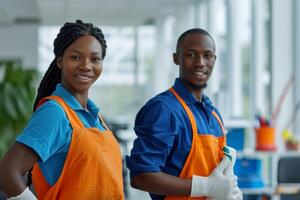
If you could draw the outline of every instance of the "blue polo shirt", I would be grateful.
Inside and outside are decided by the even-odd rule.
[[[38,154],[40,159],[38,163],[47,182],[52,185],[56,182],[60,175],[67,155],[71,140],[72,129],[66,114],[61,106],[55,100],[48,100],[39,107],[33,114],[27,125],[21,134],[16,139],[16,141],[26,145],[32,149]],[[87,111],[83,108],[77,99],[73,96],[60,84],[58,84],[55,91],[51,94],[53,95],[61,97],[75,112],[83,124],[87,128],[94,127],[104,131],[104,128],[101,124],[98,117],[99,109],[89,98],[87,105]]]
[[[134,176],[140,173],[153,172],[163,172],[175,176],[179,176],[190,150],[192,141],[192,131],[190,122],[188,116],[182,106],[173,94],[169,91],[165,91],[151,99],[143,106],[136,116],[134,130],[137,136],[134,142],[131,155],[126,157],[126,164],[130,171],[130,177]],[[212,115],[212,111],[215,111],[220,117],[220,115],[207,96],[203,95],[202,100],[198,101],[188,90],[178,77],[175,81],[174,88],[179,95],[186,103],[191,110],[195,118],[199,134],[212,134],[216,136],[223,136],[222,130],[216,118]],[[153,200],[164,199],[164,196],[150,194]]]

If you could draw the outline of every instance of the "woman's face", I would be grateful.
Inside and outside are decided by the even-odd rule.
[[[68,91],[74,95],[77,94],[87,94],[89,89],[93,83],[97,80],[100,75],[102,71],[102,48],[100,43],[94,36],[88,35],[84,35],[75,40],[71,45],[67,47],[62,56],[59,57],[57,63],[58,66],[61,70],[61,83]]]

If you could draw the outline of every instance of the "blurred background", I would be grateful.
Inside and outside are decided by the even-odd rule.
[[[53,59],[53,41],[61,26],[67,21],[73,22],[78,19],[95,24],[103,30],[108,45],[107,56],[104,61],[104,70],[100,78],[92,88],[89,96],[101,107],[101,112],[118,139],[124,156],[129,154],[135,135],[132,128],[137,111],[150,97],[169,88],[178,74],[178,67],[173,64],[172,57],[178,36],[188,28],[197,27],[206,29],[215,40],[217,48],[217,60],[212,77],[205,92],[219,109],[228,132],[228,143],[238,150],[238,158],[235,170],[239,177],[239,184],[247,199],[261,199],[292,198],[289,194],[285,194],[286,190],[277,192],[281,181],[278,175],[280,160],[286,157],[297,159],[300,155],[299,150],[300,126],[299,104],[300,98],[300,42],[299,38],[300,28],[300,1],[295,0],[119,0],[4,0],[0,0],[0,158],[17,135],[21,132],[32,111],[32,104],[39,81]],[[130,188],[127,168],[124,167],[125,192],[128,199],[149,199],[147,194]],[[292,183],[294,187],[300,180],[282,181]],[[299,188],[292,196],[299,194]]]

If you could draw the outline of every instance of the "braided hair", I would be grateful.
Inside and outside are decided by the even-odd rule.
[[[102,59],[104,59],[106,52],[107,44],[106,46],[106,41],[102,32],[99,28],[94,26],[90,23],[84,23],[80,20],[76,20],[76,23],[68,23],[70,22],[65,23],[63,27],[61,27],[60,31],[54,41],[54,50],[55,58],[54,58],[40,83],[35,101],[33,107],[33,111],[36,110],[41,99],[52,94],[55,89],[57,84],[61,82],[61,71],[57,65],[57,59],[63,54],[67,47],[73,43],[77,39],[82,36],[86,35],[90,35],[95,37],[100,43],[102,48]],[[32,169],[29,169],[27,176],[27,181],[26,186],[30,186],[32,182],[32,175],[31,173]]]
[[[54,41],[54,51],[55,57],[49,67],[40,83],[35,101],[33,106],[33,110],[36,110],[39,102],[42,98],[51,95],[55,89],[57,84],[61,82],[61,71],[57,65],[57,58],[62,55],[67,47],[72,44],[75,40],[84,35],[89,35],[93,36],[100,42],[102,49],[102,59],[104,59],[106,52],[106,41],[102,32],[99,28],[94,26],[90,23],[84,23],[80,20],[76,20],[75,23],[66,22],[63,27],[61,27],[60,31]]]

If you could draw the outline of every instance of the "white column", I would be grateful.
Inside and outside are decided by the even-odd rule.
[[[241,117],[242,115],[243,102],[242,95],[242,84],[241,77],[242,73],[241,52],[240,44],[241,38],[240,40],[241,35],[240,31],[242,26],[241,25],[241,21],[239,17],[240,9],[240,5],[242,2],[238,0],[228,0],[227,3],[228,8],[227,9],[227,27],[228,29],[227,34],[227,38],[228,44],[227,42],[228,64],[229,70],[228,77],[230,94],[227,103],[231,108],[231,117]]]
[[[171,33],[170,35],[171,30],[172,22],[170,22],[168,16],[160,16],[156,22],[157,35],[156,44],[156,49],[155,64],[151,80],[153,80],[152,85],[153,85],[152,94],[153,95],[157,94],[169,88],[173,83],[178,73],[178,68],[176,65],[174,68],[172,52],[176,50],[172,48]],[[175,76],[174,72],[177,72]]]
[[[193,27],[196,25],[195,14],[196,11],[194,10],[196,9],[190,1],[187,1],[187,3],[181,4],[180,3],[176,11],[175,15],[177,23],[177,27],[176,25],[177,30],[176,31],[178,36],[182,33],[188,29]],[[177,36],[176,40],[178,38]]]
[[[209,4],[207,0],[201,0],[197,3],[196,8],[197,6],[197,11],[196,22],[199,27],[204,29],[208,31],[209,31],[209,26],[210,26],[208,17],[210,13],[209,7],[208,4]]]
[[[293,38],[295,46],[294,49],[294,55],[293,53],[294,59],[294,74],[295,78],[294,87],[294,104],[296,107],[296,105],[300,99],[300,57],[299,59],[300,51],[300,41],[299,37],[300,31],[300,13],[299,15],[300,9],[300,3],[298,0],[294,0],[293,3],[293,9],[294,7],[293,14],[294,12],[293,19],[294,19],[293,24],[294,30],[294,34]],[[299,139],[300,137],[300,107],[296,114],[295,113],[296,117],[294,120],[294,131]]]
[[[287,83],[293,74],[293,49],[292,32],[293,28],[291,22],[293,21],[292,16],[293,7],[292,6],[292,0],[273,0],[271,6],[272,4],[272,31],[271,29],[272,37],[272,71],[271,75],[272,85],[271,89],[272,93],[271,97],[272,101],[272,110],[274,110]],[[277,145],[280,151],[283,149],[282,135],[281,134],[293,112],[293,98],[291,87],[281,106],[280,112],[277,118],[275,126],[276,128],[276,135]]]
[[[251,82],[253,83],[251,86],[251,101],[252,99],[251,105],[253,106],[252,111],[252,116],[254,116],[254,112],[260,112],[264,116],[270,116],[269,106],[265,104],[266,100],[264,98],[267,91],[265,90],[266,88],[264,79],[265,69],[267,61],[266,49],[266,33],[264,27],[266,26],[265,22],[264,8],[266,10],[265,1],[257,0],[253,0],[252,9],[252,42],[253,40],[251,71],[252,69],[252,77]]]
[[[157,19],[156,24],[157,31],[156,48],[155,63],[153,71],[153,77],[150,79],[153,80],[153,94],[156,94],[163,91],[167,87],[166,82],[166,73],[167,75],[166,68],[166,59],[167,53],[165,39],[164,18],[159,18]]]
[[[139,47],[138,42],[139,44],[138,32],[138,28],[137,25],[134,29],[134,55],[133,59],[134,63],[134,69],[133,73],[134,77],[134,98],[133,100],[135,105],[139,105],[143,102],[140,102],[141,98],[140,86],[139,79],[139,70],[140,72],[139,66],[140,68],[139,61]]]

